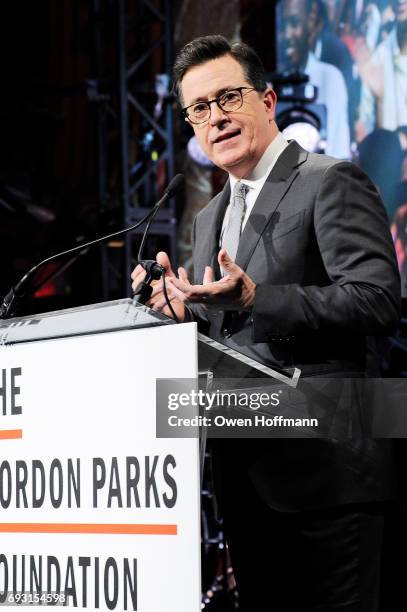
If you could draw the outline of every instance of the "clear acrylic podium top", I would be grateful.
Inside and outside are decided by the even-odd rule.
[[[4,345],[39,340],[105,332],[128,329],[174,324],[173,320],[160,313],[155,312],[146,306],[138,303],[129,298],[89,305],[80,307],[27,316],[0,320],[0,345]]]
[[[129,298],[68,309],[15,318],[0,320],[0,347],[18,343],[115,331],[175,324],[175,321]],[[256,379],[260,377],[271,377],[294,387],[296,387],[301,371],[297,368],[287,371],[278,371],[208,337],[198,332],[198,351],[199,371],[204,372],[211,372],[222,378]]]

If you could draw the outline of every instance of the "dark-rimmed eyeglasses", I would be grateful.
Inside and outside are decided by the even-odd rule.
[[[243,86],[226,91],[214,99],[207,101],[200,101],[182,109],[182,116],[190,122],[194,124],[198,124],[203,123],[209,120],[211,112],[211,104],[215,102],[220,109],[226,112],[232,112],[241,108],[243,104],[243,90],[254,91],[256,88]]]

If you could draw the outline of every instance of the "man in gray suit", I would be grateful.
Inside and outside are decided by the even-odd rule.
[[[241,43],[230,44],[222,36],[209,36],[192,41],[181,50],[174,65],[174,83],[182,105],[184,118],[190,123],[203,150],[216,165],[230,173],[224,189],[196,217],[193,230],[195,282],[191,284],[183,268],[175,275],[165,252],[156,257],[166,269],[171,302],[180,320],[196,320],[211,337],[272,367],[300,367],[303,375],[341,377],[366,375],[367,335],[388,334],[398,323],[401,289],[394,252],[381,199],[369,179],[353,164],[321,155],[309,154],[294,141],[287,143],[275,124],[276,93],[266,84],[263,66],[253,50]],[[223,440],[218,451],[218,481],[226,530],[243,611],[374,612],[378,609],[380,556],[385,501],[395,494],[390,446],[369,440]],[[168,313],[160,282],[154,288],[150,306]],[[144,276],[139,266],[132,274],[135,286]]]

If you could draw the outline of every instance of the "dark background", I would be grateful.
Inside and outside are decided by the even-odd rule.
[[[1,5],[0,34],[1,47],[0,152],[0,295],[4,294],[31,266],[49,255],[106,232],[123,227],[121,197],[119,144],[115,118],[108,116],[106,130],[110,157],[105,173],[106,193],[101,201],[99,180],[97,117],[100,107],[89,92],[88,80],[98,80],[98,92],[108,96],[114,109],[118,104],[117,0],[41,0],[31,1],[17,0]],[[271,69],[274,65],[273,29],[274,25],[273,2],[211,2],[213,11],[208,11],[208,3],[171,2],[174,36],[178,39],[170,41],[171,53],[193,36],[218,32],[231,36],[239,29],[263,56]],[[96,248],[80,259],[34,298],[19,305],[19,313],[38,311],[89,303],[126,295],[124,282],[112,283],[107,295],[103,295],[102,280],[103,261],[100,249]],[[124,2],[127,22],[127,61],[135,61],[157,36],[156,24],[151,23],[143,2]],[[185,139],[189,138],[176,113],[174,117],[176,168],[183,166]],[[136,88],[154,83],[155,73],[163,67],[159,51],[137,77]],[[142,156],[137,140],[142,138],[145,127],[140,117],[133,117],[130,124],[131,136],[135,141],[133,156]],[[181,195],[176,204],[176,219],[180,218],[185,203]],[[150,243],[150,250],[167,245],[158,237]],[[119,259],[122,248],[119,243],[113,256]],[[151,92],[145,108],[156,102]],[[161,179],[164,185],[168,178],[164,170]],[[151,200],[142,204],[152,205],[155,194],[150,194]],[[163,2],[151,2],[159,8]]]

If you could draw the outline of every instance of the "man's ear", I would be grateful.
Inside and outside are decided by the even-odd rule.
[[[270,87],[269,87],[265,90],[264,95],[264,103],[266,107],[267,113],[271,114],[271,119],[274,119],[275,115],[275,111],[277,102],[277,97],[275,91]]]

